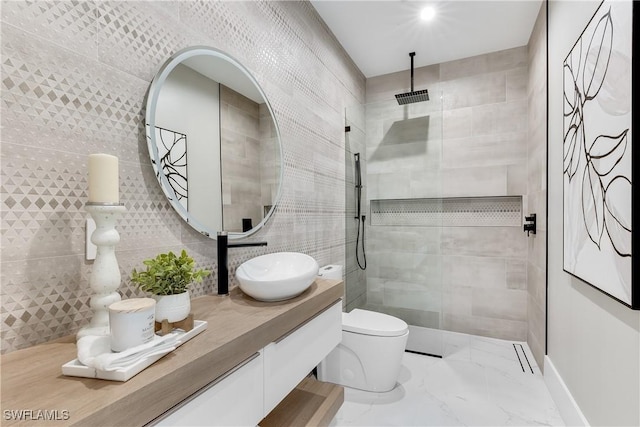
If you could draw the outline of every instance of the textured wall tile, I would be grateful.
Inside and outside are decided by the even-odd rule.
[[[16,349],[26,347],[65,335],[75,330],[84,323],[87,314],[90,291],[87,284],[88,280],[87,269],[81,256],[62,256],[54,258],[36,258],[25,261],[9,262],[3,261],[1,274],[2,284],[2,320],[1,337],[3,349]],[[3,244],[3,251],[7,249]]]
[[[147,81],[150,81],[160,67],[172,54],[181,49],[193,45],[206,45],[207,39],[193,31],[187,25],[176,21],[176,16],[172,16],[171,9],[156,6],[154,2],[136,1],[105,1],[96,3],[98,7],[98,52],[99,60]]]
[[[3,324],[2,353],[74,332],[88,316],[88,293],[76,286],[63,298],[79,301],[73,309],[65,306],[53,314],[51,325],[22,328],[15,319],[29,317],[14,302],[4,303],[4,297],[15,297],[38,314],[40,301],[21,288],[58,286],[60,276],[78,283],[90,272],[92,264],[82,262],[86,192],[86,154],[103,151],[120,157],[120,195],[128,210],[117,225],[122,240],[117,248],[125,297],[136,294],[128,280],[132,268],[161,251],[187,249],[197,262],[215,272],[215,244],[183,223],[166,202],[149,164],[144,127],[144,99],[152,75],[171,53],[190,45],[208,45],[225,50],[249,67],[271,102],[282,136],[284,160],[284,181],[281,201],[272,218],[251,240],[268,241],[269,247],[233,249],[229,256],[231,286],[236,285],[233,273],[243,260],[268,252],[291,250],[309,253],[322,265],[346,263],[344,106],[363,103],[365,80],[310,5],[303,2],[93,2],[15,2],[2,10],[2,202],[2,261],[17,271],[35,268],[38,274],[52,270],[45,265],[63,254],[79,261],[56,264],[59,274],[17,280],[6,295],[3,276]],[[194,289],[195,296],[215,291],[215,274]],[[364,304],[362,294],[354,298]]]
[[[75,1],[8,1],[2,3],[2,22],[10,24],[41,38],[53,41],[63,47],[73,46],[75,52],[97,60],[97,48],[98,44],[96,20],[97,14],[97,4],[93,2]]]
[[[2,106],[3,140],[20,144],[52,148],[77,153],[107,152],[125,159],[146,159],[146,145],[141,131],[143,100],[148,83],[143,81],[40,39],[9,26],[2,25]]]

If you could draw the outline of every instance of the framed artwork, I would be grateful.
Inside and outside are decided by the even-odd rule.
[[[638,268],[633,266],[632,258],[633,248],[637,243],[637,224],[633,224],[632,200],[638,197],[637,185],[633,185],[634,166],[632,149],[634,100],[632,94],[633,51],[638,50],[639,40],[633,0],[606,0],[601,3],[563,62],[563,256],[564,270],[633,309],[640,309],[640,290]]]

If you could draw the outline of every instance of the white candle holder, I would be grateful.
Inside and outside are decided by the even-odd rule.
[[[109,335],[109,316],[108,307],[113,303],[121,300],[121,296],[117,291],[121,281],[121,276],[117,260],[115,256],[115,247],[120,240],[120,236],[115,228],[115,224],[118,216],[126,211],[124,204],[98,203],[86,203],[85,210],[90,213],[96,224],[96,228],[91,237],[91,241],[98,247],[89,282],[93,293],[90,302],[93,314],[90,324],[80,329],[77,334],[77,338],[90,335]]]

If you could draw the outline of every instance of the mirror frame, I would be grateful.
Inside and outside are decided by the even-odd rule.
[[[284,172],[284,160],[282,140],[277,120],[272,107],[262,88],[247,68],[230,55],[216,48],[205,46],[193,46],[181,50],[172,55],[160,68],[154,77],[150,85],[147,98],[145,118],[145,128],[148,150],[154,173],[165,195],[173,208],[183,220],[196,230],[203,235],[213,239],[217,239],[217,233],[226,230],[212,230],[197,221],[179,202],[165,175],[158,172],[159,158],[155,132],[151,131],[155,126],[155,115],[160,91],[165,81],[171,72],[186,59],[203,55],[223,59],[232,64],[250,80],[262,96],[274,123],[276,134],[278,140],[280,167],[278,189],[270,209],[261,221],[250,230],[243,232],[228,232],[228,238],[233,239],[238,239],[250,236],[260,230],[272,216],[280,200],[282,192]]]

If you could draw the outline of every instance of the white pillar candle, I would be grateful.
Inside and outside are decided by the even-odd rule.
[[[119,183],[118,158],[114,156],[106,154],[91,154],[89,157],[89,202],[96,203],[111,203],[115,204],[119,203]]]

